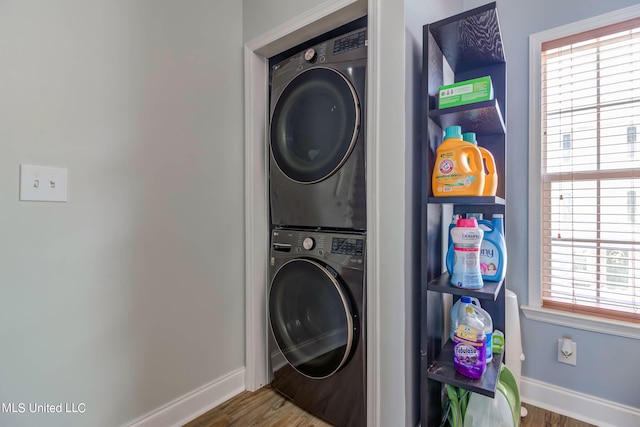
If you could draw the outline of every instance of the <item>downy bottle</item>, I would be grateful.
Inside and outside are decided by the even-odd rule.
[[[450,281],[453,286],[461,288],[474,289],[480,289],[483,285],[479,256],[481,243],[483,238],[483,230],[479,228],[476,219],[469,219],[459,218],[456,225],[451,231],[454,250],[454,262]]]
[[[480,250],[480,267],[483,279],[490,281],[502,281],[506,275],[507,261],[506,245],[504,235],[504,219],[502,214],[494,214],[491,221],[483,220],[479,221],[479,226],[484,232],[483,239]]]

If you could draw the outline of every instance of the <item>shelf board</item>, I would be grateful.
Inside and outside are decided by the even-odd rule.
[[[446,293],[455,295],[475,297],[481,300],[491,300],[495,301],[504,283],[504,280],[498,282],[488,281],[484,281],[484,286],[479,289],[472,289],[460,288],[450,285],[450,273],[445,273],[431,281],[427,283],[427,290],[443,293]]]
[[[472,69],[476,69],[502,62],[506,62],[497,11],[495,2],[494,2],[452,17],[430,24],[429,29],[432,35],[451,67],[454,73],[458,74]]]
[[[448,340],[438,357],[428,369],[427,374],[428,378],[437,381],[459,387],[493,398],[495,394],[502,361],[503,357],[503,353],[499,354],[494,354],[491,362],[487,365],[486,370],[480,379],[472,379],[464,376],[456,372],[453,359],[453,342]]]
[[[428,203],[439,204],[446,204],[469,205],[505,205],[506,203],[505,199],[497,196],[475,196],[471,197],[467,196],[447,197],[434,197],[430,196],[432,197],[428,197]]]
[[[497,99],[496,99],[442,109],[431,109],[428,116],[443,129],[449,126],[458,125],[465,129],[473,129],[478,135],[501,134],[506,134],[506,128],[502,113]]]

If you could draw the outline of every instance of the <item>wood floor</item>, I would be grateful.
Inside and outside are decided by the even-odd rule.
[[[284,426],[305,427],[330,427],[331,425],[316,418],[299,408],[267,386],[255,392],[243,392],[187,424],[183,427],[224,427],[228,426],[239,427],[251,426],[280,427]]]
[[[540,426],[553,427],[594,427],[596,426],[561,415],[554,413],[526,404],[524,404],[528,411],[528,415],[521,419],[521,427],[536,427]]]
[[[250,426],[279,427],[287,426],[298,427],[328,427],[332,426],[316,418],[297,407],[270,388],[266,387],[254,392],[245,391],[185,425],[184,427],[246,427]],[[582,422],[529,405],[525,405],[530,413],[522,419],[521,427],[595,427],[590,424]]]

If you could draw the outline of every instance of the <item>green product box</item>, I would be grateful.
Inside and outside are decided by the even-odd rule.
[[[438,105],[439,109],[447,108],[490,100],[494,97],[492,84],[490,76],[486,76],[478,78],[440,87],[439,92],[439,101]]]

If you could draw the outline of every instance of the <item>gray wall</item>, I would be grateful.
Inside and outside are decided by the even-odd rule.
[[[0,403],[86,403],[85,415],[0,415],[0,426],[115,426],[131,420],[244,365],[244,288],[243,155],[242,4],[236,1],[102,0],[5,0],[0,2],[0,301]],[[68,167],[68,203],[18,202],[19,163]]]
[[[528,269],[528,246],[527,237],[528,205],[528,88],[529,83],[528,40],[529,35],[559,26],[637,4],[637,0],[612,0],[605,2],[594,0],[541,0],[534,2],[527,0],[497,0],[498,8],[507,61],[507,108],[508,114],[507,157],[507,214],[508,222],[506,226],[509,266],[507,278],[508,288],[516,292],[520,304],[526,304],[528,297],[527,273]],[[522,370],[523,376],[620,403],[640,407],[637,382],[632,380],[628,373],[640,371],[640,359],[625,357],[622,363],[611,363],[617,355],[636,354],[639,341],[528,320],[521,316],[523,348],[526,358]],[[557,362],[557,339],[565,335],[571,336],[578,344],[577,367]],[[465,10],[484,4],[485,0],[464,0]]]

